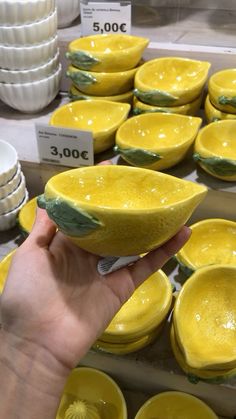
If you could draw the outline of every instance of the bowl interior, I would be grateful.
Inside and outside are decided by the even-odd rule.
[[[235,94],[236,88],[236,68],[234,69],[227,69],[216,73],[212,75],[210,80],[213,85],[221,90],[225,89],[234,91],[234,95]]]
[[[129,49],[134,47],[145,40],[143,38],[135,37],[128,35],[117,35],[112,34],[110,35],[94,35],[80,38],[76,40],[71,43],[71,48],[74,50],[78,49],[88,51],[92,53],[97,52],[107,55],[112,52],[117,52]]]
[[[17,163],[17,153],[15,149],[8,143],[4,141],[0,140],[0,176],[2,172],[3,173],[4,173],[13,168]]]
[[[233,160],[236,160],[236,139],[235,135],[236,129],[236,120],[226,120],[224,121],[218,121],[210,124],[205,127],[199,134],[199,141],[201,145],[213,155],[219,156]]]

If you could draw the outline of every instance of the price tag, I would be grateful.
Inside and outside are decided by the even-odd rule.
[[[96,2],[84,0],[81,0],[81,11],[82,33],[83,36],[97,34],[119,33],[130,34],[131,30],[131,1],[113,2]]]
[[[72,167],[89,166],[94,165],[94,160],[93,141],[92,132],[64,128],[51,126],[44,124],[36,124],[36,132],[38,149],[40,161],[49,164],[68,166]]]

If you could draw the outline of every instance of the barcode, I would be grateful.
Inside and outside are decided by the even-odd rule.
[[[60,163],[58,164],[62,163],[58,160],[45,158],[42,158],[42,161],[54,163]]]

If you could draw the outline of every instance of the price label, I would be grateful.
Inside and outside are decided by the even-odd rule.
[[[115,2],[95,2],[91,1],[81,0],[81,13],[82,31],[82,35],[85,36],[95,34],[121,33],[126,34],[130,34],[131,30],[131,1]]]
[[[92,132],[86,131],[76,130],[59,127],[56,127],[43,124],[37,124],[35,128],[36,130],[37,143],[39,156],[41,162],[49,164],[60,165],[73,167],[90,166],[94,164],[94,156]]]

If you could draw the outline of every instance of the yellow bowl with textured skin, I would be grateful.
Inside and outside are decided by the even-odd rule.
[[[20,228],[23,233],[23,234],[28,235],[31,231],[35,220],[37,207],[37,196],[29,201],[23,206],[18,215],[18,223]]]
[[[134,97],[133,102],[133,114],[136,115],[149,112],[155,112],[172,113],[193,116],[195,116],[198,112],[201,106],[202,100],[202,93],[198,98],[191,102],[184,105],[176,106],[162,106],[164,107],[158,106],[150,105],[140,101],[137,97]]]
[[[122,124],[117,131],[116,136],[116,151],[120,153],[123,159],[133,166],[142,167],[154,170],[162,170],[173,166],[183,160],[195,139],[202,122],[201,118],[177,114],[153,113],[145,113],[131,118]]]
[[[149,39],[136,36],[121,34],[109,34],[107,35],[93,35],[76,39],[71,42],[68,47],[68,51],[66,55],[73,65],[80,69],[98,72],[118,72],[132,69],[137,66],[142,56],[143,52],[149,43]]]
[[[160,106],[177,106],[186,104],[193,101],[200,96],[207,80],[210,64],[209,62],[193,60],[177,57],[164,57],[151,60],[142,65],[135,75],[135,89],[134,94],[143,102],[151,105]]]
[[[2,293],[8,273],[9,269],[11,264],[12,258],[15,252],[15,250],[13,250],[4,257],[0,262],[0,294]]]
[[[59,126],[67,128],[92,131],[94,142],[94,153],[97,154],[110,148],[114,145],[115,139],[115,134],[119,126],[127,119],[130,109],[130,105],[126,103],[122,103],[102,100],[85,100],[81,101],[76,101],[62,106],[55,111],[53,113],[50,120],[50,125]]]
[[[133,104],[133,90],[127,92],[119,95],[107,96],[101,96],[103,97],[97,96],[86,95],[82,92],[75,88],[77,87],[72,85],[69,90],[69,96],[72,101],[81,100],[105,100],[117,102]]]
[[[193,159],[199,164],[201,168],[214,177],[227,181],[236,181],[236,139],[235,135],[236,127],[236,120],[222,120],[209,124],[200,130],[195,141]]]
[[[209,79],[208,85],[208,89],[210,100],[215,107],[225,113],[236,114],[236,68],[232,68],[230,69],[225,69],[213,74]]]
[[[38,200],[38,204],[47,210],[49,216],[68,237],[76,244],[83,249],[102,256],[123,256],[143,254],[159,246],[175,235],[180,228],[188,219],[194,210],[207,194],[207,187],[168,175],[150,170],[124,166],[108,165],[103,165],[71,170],[58,174],[50,179],[46,184],[44,195]]]
[[[205,102],[204,109],[206,118],[208,123],[214,122],[219,120],[232,119],[236,119],[236,114],[228,113],[222,111],[218,109],[212,104],[210,100],[209,95],[207,95]]]

